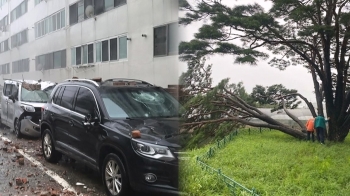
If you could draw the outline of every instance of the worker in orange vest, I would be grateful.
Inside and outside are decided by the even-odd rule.
[[[307,129],[307,138],[308,142],[310,139],[310,135],[312,135],[312,139],[313,143],[315,140],[314,131],[315,131],[314,126],[314,122],[315,118],[310,118],[306,123],[306,125],[305,125]]]

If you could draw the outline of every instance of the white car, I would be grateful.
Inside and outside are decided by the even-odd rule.
[[[40,137],[40,125],[39,121],[41,118],[41,108],[46,104],[52,90],[57,84],[53,82],[42,81],[26,80],[15,80],[5,79],[1,99],[1,123],[9,127],[14,131],[17,137],[21,137],[22,135],[26,135],[34,137]]]

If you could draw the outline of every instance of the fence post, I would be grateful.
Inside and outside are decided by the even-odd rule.
[[[262,130],[260,126],[260,134]]]
[[[238,131],[236,129],[236,135],[238,135]]]
[[[249,131],[249,136],[250,134],[250,128],[248,129]]]

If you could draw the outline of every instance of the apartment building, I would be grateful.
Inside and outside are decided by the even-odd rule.
[[[7,78],[20,79],[48,80],[58,82],[72,77],[87,78],[101,77],[105,79],[110,78],[128,78],[141,79],[160,86],[166,87],[170,84],[177,84],[179,75],[178,66],[178,0],[0,0],[0,82]]]

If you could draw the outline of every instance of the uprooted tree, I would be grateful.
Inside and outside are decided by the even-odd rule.
[[[304,133],[297,131],[295,135],[292,129],[267,115],[255,108],[261,106],[270,108],[271,112],[282,109],[302,127],[305,129],[303,123],[290,113],[287,109],[292,109],[297,107],[301,103],[297,98],[297,90],[285,88],[282,84],[276,84],[271,86],[265,87],[258,85],[253,88],[253,92],[250,94],[247,93],[242,82],[235,84],[229,83],[229,79],[224,79],[215,87],[211,87],[211,65],[205,65],[205,58],[193,58],[188,63],[188,70],[180,78],[180,82],[183,86],[183,91],[186,98],[183,101],[184,109],[182,113],[184,118],[184,130],[205,132],[203,135],[215,137],[225,133],[244,124],[255,126],[272,128],[281,130],[286,133],[296,136],[300,138],[304,137]],[[269,124],[252,122],[252,118],[257,118]]]
[[[350,92],[348,88],[349,80],[348,72],[350,60],[349,49],[350,27],[350,0],[268,0],[260,3],[270,2],[273,6],[267,11],[259,4],[228,6],[224,4],[219,0],[198,0],[195,5],[190,5],[188,1],[180,0],[181,9],[187,12],[185,16],[179,20],[181,24],[187,25],[197,21],[206,20],[193,40],[181,43],[179,49],[182,60],[189,60],[197,57],[218,54],[234,56],[237,63],[256,64],[259,59],[265,60],[270,57],[263,49],[270,51],[274,55],[269,64],[282,70],[291,65],[303,66],[309,71],[313,81],[317,105],[317,112],[323,114],[322,104],[324,100],[328,117],[330,117],[328,133],[328,140],[335,141],[344,141],[349,132],[350,124]],[[240,122],[254,126],[260,126],[244,119],[251,117],[255,117],[267,123],[267,127],[273,128],[300,138],[305,136],[301,131],[304,127],[300,123],[300,129],[295,129],[273,122],[256,108],[242,100],[228,88],[228,83],[223,82],[220,89],[217,93],[221,99],[220,103],[231,103],[236,107],[232,108],[236,113],[232,116],[225,114],[228,110],[223,111],[223,117],[216,120],[225,119]],[[310,108],[311,113],[315,116],[316,112],[312,105],[301,95],[297,93],[291,93],[303,99]],[[283,106],[284,98],[292,94],[279,97]],[[291,116],[293,120],[298,121],[295,117]]]

